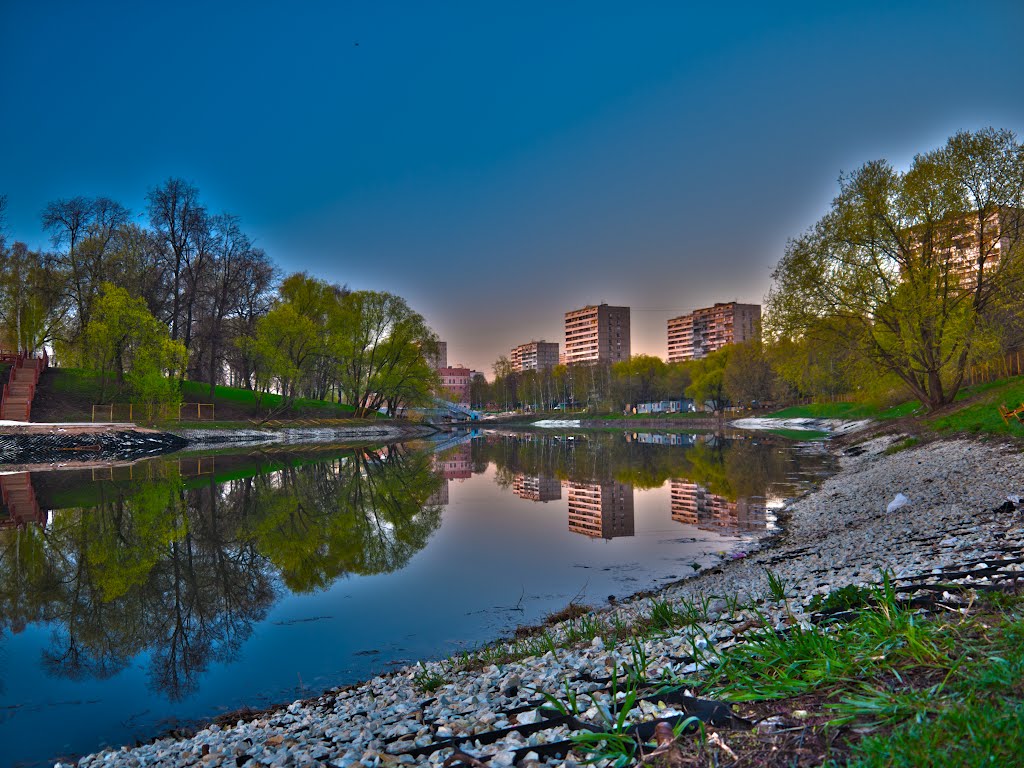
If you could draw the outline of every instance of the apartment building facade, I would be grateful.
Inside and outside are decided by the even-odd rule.
[[[428,355],[427,358],[430,363],[435,370],[440,370],[448,367],[447,356],[447,342],[443,341],[439,341],[437,344],[437,355]]]
[[[570,365],[577,364],[612,363],[629,359],[631,355],[630,334],[630,308],[602,304],[588,306],[565,313],[565,363]]]
[[[977,286],[979,258],[984,257],[984,273],[989,276],[997,269],[1000,262],[1024,240],[1024,209],[1003,207],[993,211],[985,217],[981,226],[977,212],[938,225],[928,233],[937,254],[945,259],[950,272],[958,276],[961,288],[972,290]],[[915,255],[921,255],[924,237],[919,228],[910,231],[910,243]],[[979,242],[979,231],[983,231],[983,242]]]
[[[569,524],[569,530],[589,537],[608,539],[633,536],[635,528],[634,517],[634,501],[633,486],[615,481],[588,483],[564,481],[567,492]]]
[[[703,529],[728,533],[745,533],[763,531],[767,528],[766,505],[761,501],[742,497],[734,501],[713,493],[703,486],[687,480],[670,480],[671,517],[674,521]]]
[[[761,313],[760,304],[718,303],[711,307],[698,309],[689,314],[670,319],[667,323],[668,349],[668,363],[699,359],[729,344],[740,343],[754,338],[760,323]]]
[[[510,361],[514,371],[521,373],[530,370],[543,370],[552,368],[559,364],[559,344],[555,342],[548,342],[541,340],[519,345],[511,349]]]
[[[469,368],[455,366],[439,368],[437,372],[440,377],[442,386],[446,390],[445,394],[454,402],[462,404],[468,404],[470,400],[470,388],[472,372]]]
[[[561,499],[561,481],[555,477],[539,475],[528,475],[524,473],[518,473],[514,476],[512,490],[514,495],[523,499],[538,502],[546,502]]]

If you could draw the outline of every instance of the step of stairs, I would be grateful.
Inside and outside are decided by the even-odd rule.
[[[0,500],[6,508],[7,514],[6,519],[0,518],[0,525],[19,526],[31,522],[43,523],[45,520],[37,502],[31,480],[30,473],[25,472],[0,476]]]

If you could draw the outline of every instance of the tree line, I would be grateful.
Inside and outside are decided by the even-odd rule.
[[[105,197],[77,197],[49,202],[41,213],[41,223],[51,242],[50,250],[31,250],[22,242],[9,243],[3,235],[2,214],[7,199],[0,196],[0,345],[33,351],[50,348],[62,366],[95,369],[118,390],[127,389],[143,400],[165,401],[176,396],[174,381],[183,378],[209,383],[211,397],[217,384],[230,384],[260,392],[279,391],[289,404],[297,397],[327,398],[349,403],[362,414],[427,401],[438,384],[429,359],[436,354],[436,335],[402,298],[385,292],[356,291],[299,273],[283,278],[269,256],[245,232],[237,215],[210,212],[193,184],[172,177],[146,194],[145,224],[140,224],[123,204]]]
[[[917,155],[905,172],[880,159],[839,177],[839,192],[824,216],[804,233],[790,240],[772,276],[772,284],[765,302],[763,328],[757,339],[729,346],[698,361],[668,364],[647,355],[617,364],[514,373],[505,357],[494,363],[494,383],[473,382],[473,403],[544,408],[563,403],[595,410],[624,410],[648,401],[688,397],[717,410],[726,405],[846,397],[880,402],[915,397],[930,411],[952,402],[963,385],[970,366],[1001,358],[1024,347],[1024,146],[1012,131],[989,128],[954,134],[942,147]]]
[[[626,412],[635,410],[640,404],[664,401],[688,401],[698,409],[719,410],[733,404],[755,404],[786,397],[788,393],[773,373],[758,340],[738,345],[730,345],[698,360],[668,363],[656,356],[636,355],[625,361],[584,365],[558,365],[547,369],[516,372],[506,357],[500,357],[493,366],[494,380],[488,383],[480,373],[471,381],[470,396],[473,407],[491,407],[500,409],[527,408],[539,411],[560,408],[593,412]]]

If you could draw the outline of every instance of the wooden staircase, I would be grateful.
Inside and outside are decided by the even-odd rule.
[[[12,362],[8,379],[0,396],[0,420],[29,421],[32,402],[40,375],[48,365],[48,358],[45,352],[40,357],[30,356],[24,353],[7,352],[0,350],[0,360]]]
[[[0,515],[0,528],[19,528],[31,523],[45,524],[45,517],[37,501],[31,481],[30,473],[26,472],[0,475],[0,499],[6,511],[6,516]]]

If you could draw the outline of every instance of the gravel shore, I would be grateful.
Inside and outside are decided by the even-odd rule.
[[[654,600],[679,604],[704,599],[706,621],[644,640],[648,680],[667,674],[684,680],[699,669],[701,649],[724,649],[740,641],[755,615],[731,601],[759,601],[761,614],[779,627],[811,619],[806,606],[813,597],[850,584],[876,585],[882,568],[893,574],[896,588],[905,594],[938,592],[950,603],[969,598],[957,590],[1024,581],[1024,521],[1019,503],[1006,503],[1008,496],[1024,495],[1024,457],[1018,448],[962,440],[938,442],[886,455],[895,438],[883,437],[844,451],[840,471],[786,509],[784,533],[747,555],[650,595],[625,601],[601,610],[603,620],[631,622],[651,613]],[[579,759],[564,745],[571,733],[590,723],[600,723],[601,706],[611,701],[608,680],[612,665],[636,664],[637,652],[624,645],[607,649],[599,636],[590,643],[472,672],[439,661],[411,667],[224,727],[212,725],[186,739],[165,739],[137,748],[102,752],[81,759],[80,766],[313,766],[442,764],[456,749],[492,766],[578,765]],[[630,714],[634,723],[687,713],[688,701],[651,697]],[[592,705],[575,719],[542,709],[541,691],[562,698],[571,690]],[[785,606],[770,599],[767,570],[787,582],[793,596]],[[890,513],[885,509],[899,492],[911,502]],[[424,691],[423,678],[432,676],[438,687],[429,694]]]

